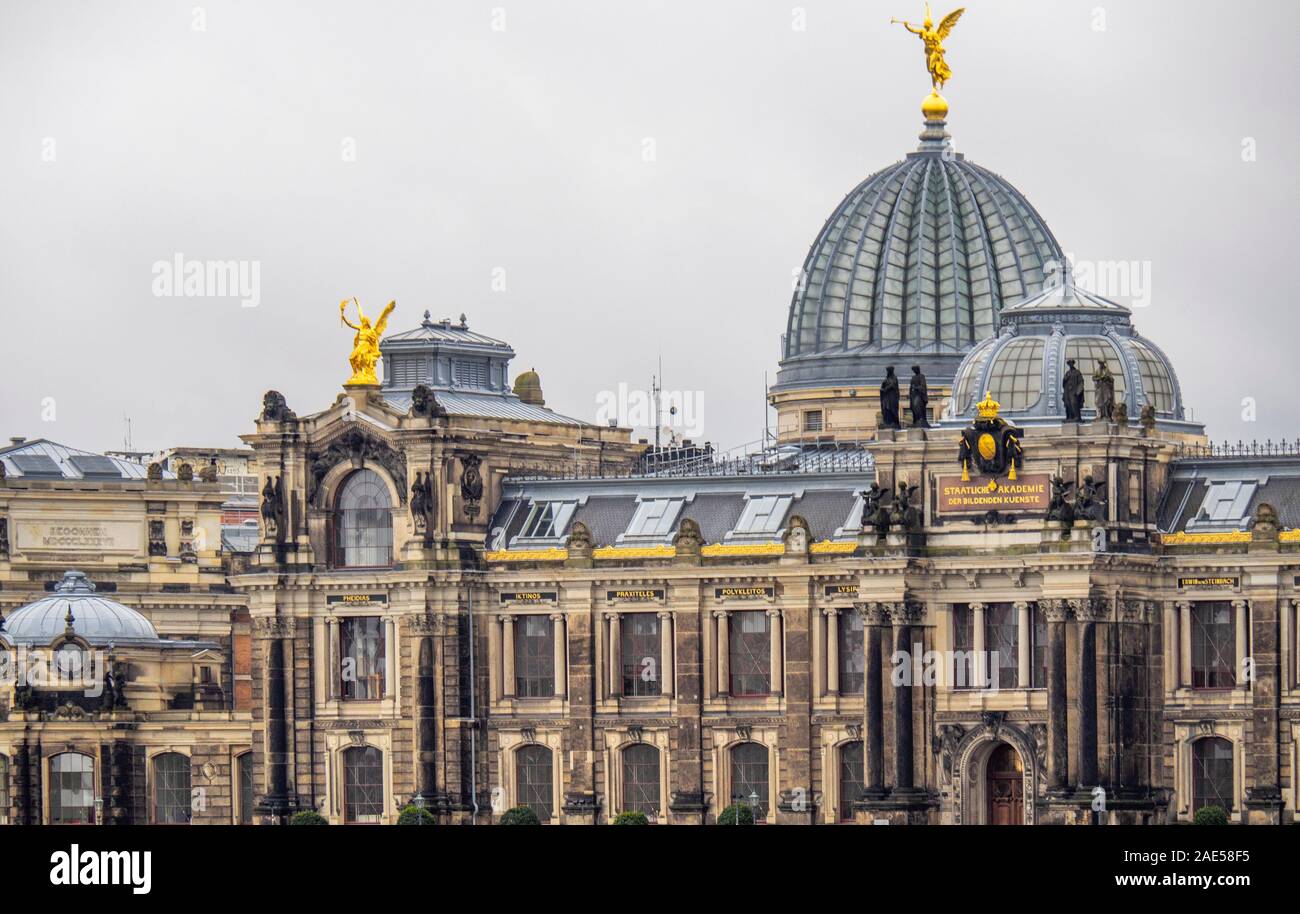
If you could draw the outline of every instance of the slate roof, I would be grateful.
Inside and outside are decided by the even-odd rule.
[[[44,439],[34,439],[0,449],[0,457],[7,476],[20,478],[29,475],[33,478],[89,479],[111,481],[116,478],[131,480],[147,478],[147,468],[144,464],[74,448]],[[37,467],[45,463],[43,456],[56,468],[57,476],[44,475]],[[120,476],[100,475],[92,470],[97,465],[106,467],[110,465]],[[164,472],[164,478],[175,479],[175,473]],[[19,459],[27,457],[38,458],[34,461]]]

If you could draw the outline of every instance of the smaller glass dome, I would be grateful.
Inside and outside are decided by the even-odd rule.
[[[95,585],[81,571],[67,571],[51,595],[17,609],[0,625],[0,637],[11,646],[22,644],[46,646],[69,632],[96,647],[108,646],[157,645],[160,639],[153,625],[140,612],[95,594]]]
[[[1124,306],[1076,287],[1067,273],[1061,281],[1004,309],[997,335],[974,348],[964,359],[955,376],[953,394],[943,414],[944,423],[963,424],[975,415],[975,404],[987,392],[1001,404],[1004,415],[1047,424],[1064,420],[1063,378],[1072,361],[1084,377],[1084,420],[1095,417],[1093,373],[1103,361],[1114,378],[1115,400],[1126,404],[1130,423],[1138,422],[1142,408],[1150,402],[1159,424],[1193,426],[1186,422],[1178,380],[1169,361],[1153,343],[1137,334],[1132,325],[1131,312]]]

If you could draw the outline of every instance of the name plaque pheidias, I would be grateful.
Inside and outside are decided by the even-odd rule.
[[[1021,473],[1016,480],[976,477],[964,482],[959,475],[937,476],[937,511],[940,515],[983,514],[989,511],[1032,514],[1046,512],[1050,502],[1050,473]]]

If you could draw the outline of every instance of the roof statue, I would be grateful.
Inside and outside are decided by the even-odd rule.
[[[923,43],[927,69],[932,79],[932,93],[923,101],[922,109],[928,120],[942,120],[947,114],[947,103],[939,93],[947,80],[951,78],[952,72],[945,59],[945,49],[942,42],[950,33],[964,12],[964,7],[945,15],[935,29],[928,2],[925,6],[925,17],[920,28],[904,20],[891,19],[891,24],[903,24],[908,31],[920,37]]]
[[[356,304],[360,325],[350,323],[346,317],[347,299],[340,302],[340,318],[345,325],[357,331],[354,337],[353,347],[349,360],[353,373],[344,386],[353,386],[378,385],[379,381],[375,373],[375,366],[380,355],[379,343],[386,328],[388,318],[395,307],[395,301],[390,301],[383,310],[377,322],[372,326],[369,318],[364,315],[357,299],[353,297],[352,302]]]

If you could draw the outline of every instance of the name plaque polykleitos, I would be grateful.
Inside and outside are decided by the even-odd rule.
[[[382,605],[388,603],[388,596],[384,594],[329,594],[327,598],[327,605]]]
[[[1050,505],[1050,475],[1045,473],[1020,474],[1016,481],[976,477],[964,482],[959,475],[937,476],[937,513],[946,515],[967,514],[983,514],[989,511],[1016,513],[1045,513]]]
[[[775,588],[771,586],[724,586],[715,588],[715,599],[770,599],[775,597]]]
[[[510,592],[503,592],[499,595],[501,603],[532,603],[555,602],[558,597],[555,591],[512,591]]]
[[[1240,577],[1230,576],[1203,576],[1199,577],[1179,577],[1178,582],[1179,589],[1188,589],[1233,590],[1238,588],[1240,581]]]
[[[665,590],[661,588],[648,588],[644,589],[620,589],[607,591],[607,600],[611,602],[646,602],[661,601],[665,599]]]

